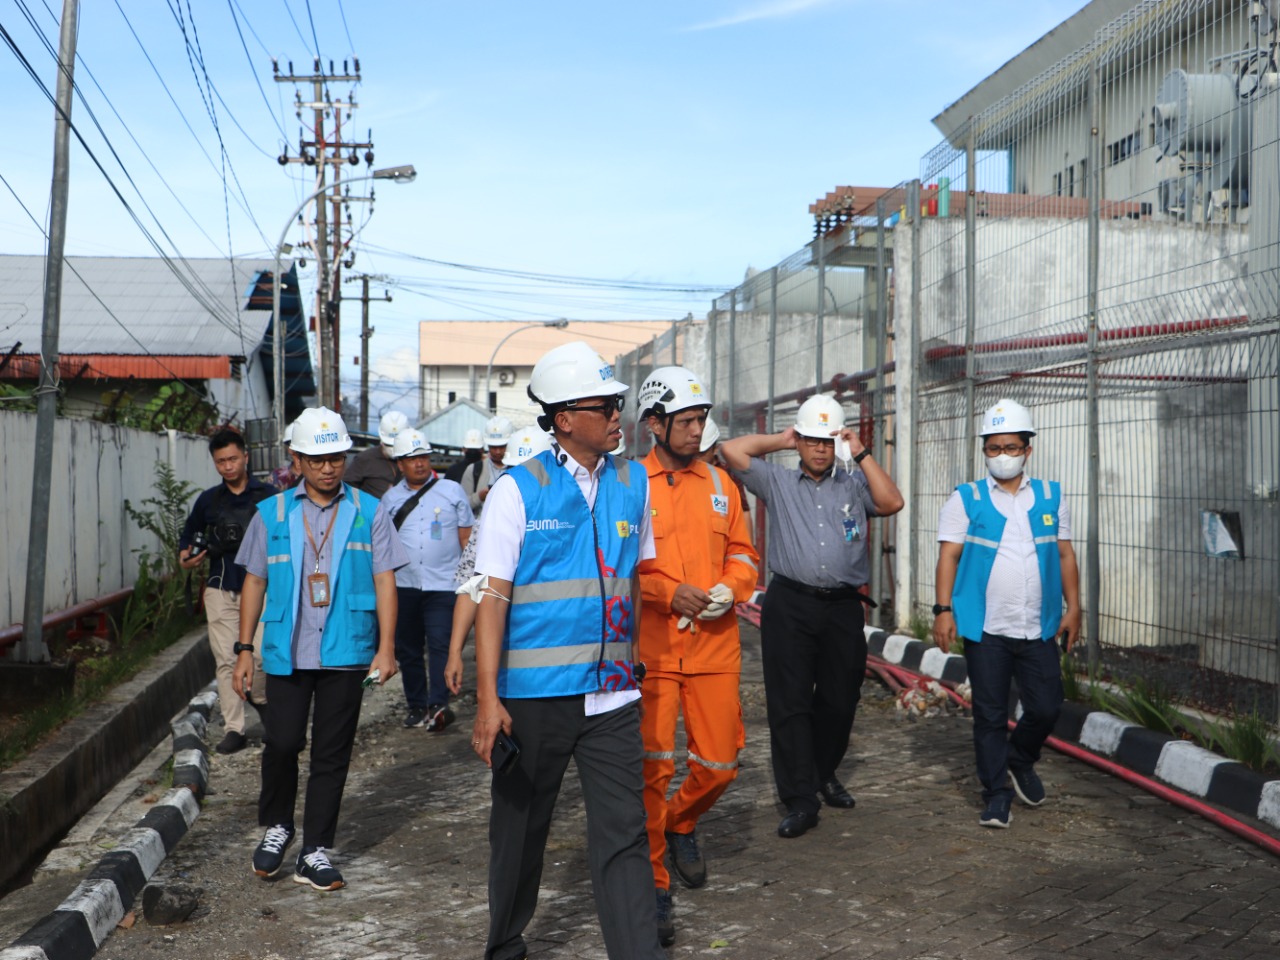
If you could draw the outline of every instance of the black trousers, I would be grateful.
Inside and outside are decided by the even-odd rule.
[[[307,740],[307,721],[314,702],[310,741],[310,772],[307,783],[303,817],[303,847],[332,847],[362,702],[364,670],[298,670],[287,676],[267,675],[266,733],[261,766],[261,790],[259,800],[259,824],[265,826],[293,823],[298,786],[298,757]]]
[[[846,753],[866,667],[867,654],[862,603],[856,599],[825,600],[801,593],[773,580],[766,592],[761,615],[762,656],[773,768],[778,796],[789,811],[815,813],[819,810],[818,785],[833,778]]]
[[[523,932],[535,912],[547,841],[556,801],[570,758],[575,761],[586,807],[588,864],[606,951],[610,960],[662,960],[666,956],[657,939],[656,899],[643,800],[643,745],[640,731],[638,702],[597,716],[585,716],[583,696],[538,699],[507,699],[502,702],[512,716],[512,731],[522,750],[512,771],[493,775],[490,829],[489,903],[490,925],[485,960],[515,960],[527,954]]]

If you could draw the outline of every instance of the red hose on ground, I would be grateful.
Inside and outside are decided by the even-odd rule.
[[[1086,763],[1139,787],[1172,804],[1202,817],[1220,827],[1256,845],[1275,856],[1280,857],[1280,840],[1244,823],[1196,798],[1159,783],[1122,765],[1051,735],[1045,744],[1068,756]],[[912,684],[933,679],[877,657],[868,656],[868,671],[880,676],[882,671],[900,682],[904,680]],[[958,703],[966,707],[970,704],[948,687],[943,685],[950,697]],[[1010,730],[1015,726],[1015,721],[1009,721]]]

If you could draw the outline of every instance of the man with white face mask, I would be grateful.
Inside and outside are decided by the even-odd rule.
[[[1042,804],[1047,794],[1033,767],[1056,722],[1064,696],[1055,638],[1062,635],[1069,650],[1079,635],[1080,617],[1077,563],[1071,541],[1071,514],[1058,482],[1029,478],[1025,471],[1035,433],[1029,411],[1007,398],[985,411],[980,434],[989,477],[959,486],[941,510],[938,531],[940,554],[936,569],[933,638],[946,653],[958,635],[962,638],[972,692],[975,752],[985,805],[980,825],[1008,828],[1013,794],[1029,806]],[[1017,677],[1023,712],[1012,735],[1007,733],[1008,703],[1011,677]]]

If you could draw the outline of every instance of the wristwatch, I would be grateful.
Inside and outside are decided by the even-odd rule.
[[[241,643],[237,641],[233,645],[233,652],[238,655],[243,652],[254,653],[255,651],[255,647],[252,643],[248,644]]]
[[[871,455],[871,450],[863,448],[865,449],[851,459],[854,464],[860,464],[862,460]]]
[[[943,613],[952,611],[952,607],[949,605],[937,604],[935,603],[932,608],[932,612],[935,617],[940,615]]]

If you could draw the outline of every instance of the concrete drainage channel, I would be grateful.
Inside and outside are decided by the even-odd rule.
[[[184,713],[172,722],[173,786],[122,838],[115,848],[103,856],[63,903],[16,939],[11,946],[0,950],[0,960],[88,960],[128,912],[148,880],[197,819],[208,782],[208,764],[204,739],[207,722],[218,699],[215,692],[208,690],[191,699]]]

